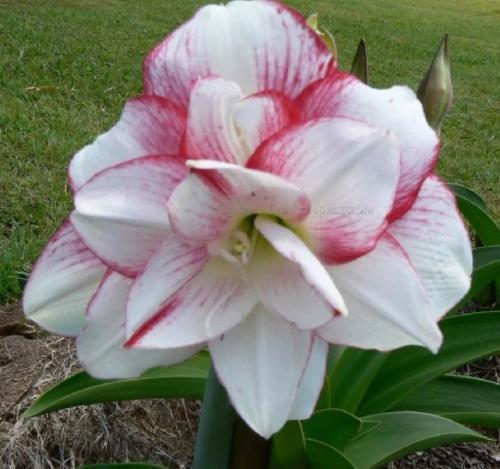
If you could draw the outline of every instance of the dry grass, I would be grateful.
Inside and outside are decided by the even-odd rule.
[[[20,400],[4,411],[0,418],[0,468],[5,469],[62,469],[78,467],[81,463],[104,462],[148,461],[159,463],[171,468],[182,468],[189,467],[199,408],[198,403],[181,400],[158,400],[136,401],[72,408],[28,419],[22,418],[22,413],[34,399],[49,387],[78,370],[72,342],[65,338],[43,337],[30,342],[38,342],[40,360],[25,373],[37,374],[36,378],[21,395]],[[15,337],[23,342],[27,339]]]

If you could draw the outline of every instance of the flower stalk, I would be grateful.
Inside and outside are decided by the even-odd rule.
[[[227,393],[219,381],[212,363],[210,368],[205,391],[195,448],[193,469],[266,469],[269,463],[270,447],[270,440],[265,440],[250,429],[237,415],[229,400]]]
[[[230,403],[224,387],[220,383],[212,363],[208,375],[195,447],[193,469],[221,469],[228,468],[231,454],[233,434],[238,420],[237,414]]]

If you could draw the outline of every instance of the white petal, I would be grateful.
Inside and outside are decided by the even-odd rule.
[[[466,294],[470,287],[470,277],[472,270],[472,252],[469,237],[457,208],[454,196],[442,181],[435,176],[430,176],[424,183],[414,204],[406,214],[390,226],[389,231],[398,241],[406,252],[422,282],[428,296],[433,317],[438,320],[445,314]]]
[[[343,300],[326,269],[302,241],[290,230],[263,216],[258,216],[255,221],[255,226],[273,248],[263,240],[259,241],[249,267],[249,275],[255,285],[260,300],[270,309],[281,315],[300,329],[313,329],[329,322],[335,315],[348,313]]]
[[[153,94],[167,97],[182,105],[188,104],[191,86],[199,77],[218,76],[236,82],[247,95],[257,91],[271,89],[280,91],[294,98],[311,82],[324,76],[333,66],[332,56],[323,42],[306,24],[304,18],[295,11],[277,2],[265,1],[233,1],[225,5],[209,5],[201,8],[191,20],[178,29],[155,48],[146,59],[144,68],[145,94]]]
[[[401,174],[394,208],[390,218],[396,218],[406,211],[412,204],[424,179],[430,174],[436,163],[439,151],[439,143],[435,131],[428,125],[420,102],[413,91],[406,87],[397,86],[387,89],[377,89],[369,87],[349,74],[337,73],[311,85],[298,100],[298,106],[301,110],[304,119],[308,119],[329,116],[341,116],[357,119],[382,129],[390,130],[396,137],[401,153]]]
[[[144,156],[157,154],[178,155],[182,136],[184,132],[186,117],[184,112],[176,105],[166,99],[155,96],[146,96],[130,100],[126,105],[119,121],[112,129],[98,137],[92,144],[86,146],[76,154],[71,162],[69,170],[70,180],[73,189],[76,190],[94,175],[107,168],[129,160]]]
[[[136,377],[144,371],[155,366],[167,366],[183,361],[198,351],[201,347],[190,347],[168,350],[142,350],[130,349],[123,347],[126,340],[125,326],[127,297],[132,281],[116,273],[109,272],[90,304],[88,311],[87,324],[77,340],[77,350],[79,361],[88,372],[95,377],[104,379]]]
[[[142,271],[150,257],[165,239],[170,231],[170,227],[166,205],[173,188],[182,180],[186,173],[185,165],[178,159],[160,156],[152,156],[133,160],[108,169],[98,174],[83,186],[75,195],[75,210],[70,219],[80,235],[88,246],[111,268],[127,276],[133,276]]]
[[[284,128],[297,122],[298,120],[298,110],[292,101],[288,99],[285,95],[274,90],[268,90],[251,95],[235,105],[233,111],[233,118],[243,147],[248,157],[253,154],[260,144],[270,136]]]
[[[226,262],[215,257],[206,264],[199,274],[173,295],[151,315],[148,311],[140,309],[140,301],[135,301],[133,310],[129,305],[127,313],[128,317],[133,318],[134,324],[138,323],[140,327],[128,328],[128,339],[127,346],[145,348],[168,348],[179,347],[203,343],[213,335],[218,335],[242,321],[251,310],[256,302],[255,295],[241,279],[238,271]]]
[[[350,119],[340,118],[323,118],[292,127],[268,139],[248,161],[247,166],[281,176],[304,190],[312,201],[311,212],[305,223],[304,231],[308,241],[324,262],[333,263],[350,261],[374,248],[379,237],[387,226],[386,218],[392,207],[399,174],[399,150],[393,135],[387,131],[378,129]]]
[[[183,154],[190,158],[212,159],[239,164],[244,164],[245,158],[244,152],[237,135],[233,119],[233,107],[242,99],[242,93],[236,83],[218,78],[210,78],[198,81],[191,94],[189,107],[187,129],[183,149]]]
[[[219,338],[209,342],[209,348],[219,379],[226,389],[233,405],[239,414],[253,430],[265,438],[269,438],[285,424],[289,414],[311,350],[313,338],[311,332],[299,331],[286,321],[274,315],[258,305],[245,321]]]
[[[303,420],[307,419],[312,415],[323,386],[326,370],[328,351],[328,344],[318,337],[316,337],[302,378],[294,401],[288,417],[289,420]]]
[[[92,252],[88,249],[74,229],[70,222],[66,221],[53,236],[35,266],[24,291],[23,300],[23,308],[27,317],[46,329],[54,333],[71,336],[76,336],[81,330],[85,321],[85,311],[105,272],[106,268]]]
[[[380,350],[388,350],[408,344],[421,344],[435,353],[441,344],[442,336],[436,322],[432,317],[425,291],[413,267],[399,244],[390,235],[385,235],[379,242],[375,250],[352,262],[330,268],[330,272],[344,299],[349,310],[349,317],[335,319],[318,330],[320,336],[329,342],[363,348],[374,348]]]
[[[193,169],[188,177],[175,189],[168,202],[169,216],[175,231],[190,240],[207,241],[218,239],[231,228],[235,228],[242,219],[255,213],[267,213],[279,215],[286,220],[301,221],[308,215],[310,206],[308,198],[298,187],[281,178],[274,175],[223,162],[206,160],[190,160],[186,163]]]
[[[205,247],[194,246],[184,243],[182,239],[171,233],[167,237],[159,250],[155,253],[146,266],[144,272],[135,279],[129,294],[128,305],[127,330],[133,331],[140,327],[146,318],[152,317],[168,300],[199,273],[208,260],[208,254]]]

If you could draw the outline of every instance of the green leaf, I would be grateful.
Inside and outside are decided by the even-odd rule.
[[[306,448],[307,458],[310,464],[311,469],[357,469],[345,455],[335,448],[324,443],[313,439],[306,439]]]
[[[469,314],[448,318],[441,322],[440,326],[444,337],[444,341],[439,353],[434,355],[424,348],[414,346],[401,348],[390,353],[372,382],[359,409],[358,415],[364,415],[384,411],[397,403],[420,386],[434,378],[467,362],[497,353],[500,349],[500,311]]]
[[[81,466],[77,469],[168,469],[163,466],[155,464],[143,463],[100,463],[98,464],[93,464]]]
[[[360,429],[358,434],[353,438],[352,442],[361,437],[374,430],[381,425],[381,423],[377,421],[372,421],[364,419],[363,418],[361,429]]]
[[[467,294],[455,307],[452,311],[459,311],[463,305],[473,298],[492,282],[500,278],[500,245],[496,245],[494,246],[488,246],[474,249],[473,253],[474,257],[474,270],[472,276],[471,288]]]
[[[203,352],[180,364],[169,367],[159,367],[149,370],[138,378],[117,380],[100,380],[92,377],[85,372],[80,372],[57,384],[42,395],[28,408],[23,416],[30,417],[74,406],[105,402],[152,398],[187,398],[198,399],[202,398],[210,361],[207,353]]]
[[[396,404],[390,411],[407,410],[437,414],[463,424],[500,428],[500,385],[490,381],[464,376],[446,375],[435,379],[425,384]]]
[[[352,439],[357,435],[361,428],[362,422],[359,418],[341,409],[324,409],[313,414],[311,418],[302,422],[303,427],[306,438],[308,438],[322,442],[339,450],[343,450]]]
[[[484,201],[481,196],[471,189],[463,185],[456,183],[448,183],[448,187],[456,194],[454,195],[460,196],[479,206],[482,210],[487,211],[487,207]]]
[[[308,464],[305,452],[305,440],[303,428],[300,421],[289,421],[278,433],[274,435],[272,441],[270,461],[269,469],[308,469]]]
[[[380,426],[362,437],[357,439],[346,449],[345,453],[357,469],[368,469],[388,462],[397,458],[423,449],[467,441],[489,441],[487,438],[457,423],[439,416],[429,414],[413,412],[392,412],[388,413],[369,415],[367,419],[380,421]]]
[[[347,348],[342,354],[338,360],[329,378],[329,382],[331,387],[331,407],[344,409],[344,410],[355,413],[358,407],[373,379],[386,359],[389,354],[370,350],[363,350],[351,348]]]
[[[480,239],[484,245],[491,245],[500,244],[500,229],[491,217],[486,211],[486,206],[480,197],[469,189],[455,184],[450,184],[451,189],[455,192],[458,206],[460,210]]]

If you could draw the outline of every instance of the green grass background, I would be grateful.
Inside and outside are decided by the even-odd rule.
[[[49,237],[71,209],[71,198],[66,186],[66,169],[71,155],[116,121],[127,98],[141,93],[141,63],[146,52],[175,27],[190,17],[197,7],[210,2],[190,0],[30,0],[0,0],[0,304],[18,298],[30,267]],[[305,13],[319,12],[321,23],[334,33],[339,49],[341,66],[348,69],[360,36],[368,40],[371,84],[380,87],[405,83],[416,89],[444,32],[450,32],[455,96],[455,104],[442,130],[443,151],[439,171],[446,179],[467,184],[484,196],[498,221],[500,210],[499,130],[500,90],[500,0],[290,0],[290,4]]]

